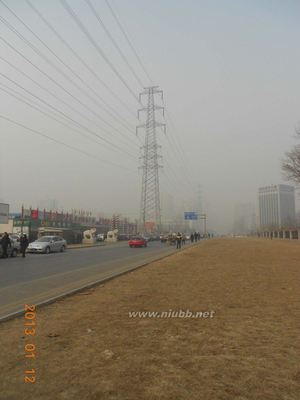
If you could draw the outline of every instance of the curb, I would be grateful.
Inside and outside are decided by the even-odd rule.
[[[67,245],[67,250],[73,250],[78,249],[87,248],[102,247],[107,245],[103,243],[102,245],[100,244],[83,245]]]
[[[73,244],[67,245],[67,249],[71,250],[78,249],[87,248],[102,247],[114,245],[126,242],[124,241],[117,241],[119,242],[106,243],[108,242],[103,242],[103,244],[99,244],[83,245],[82,244],[76,245],[71,245]],[[71,247],[74,246],[76,247]]]

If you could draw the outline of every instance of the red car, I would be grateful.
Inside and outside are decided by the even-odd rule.
[[[131,248],[134,247],[147,247],[147,242],[144,238],[140,237],[135,237],[130,240],[129,241],[128,243]]]

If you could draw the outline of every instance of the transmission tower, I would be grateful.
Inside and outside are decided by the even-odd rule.
[[[145,124],[137,126],[137,130],[142,127],[145,131],[145,144],[141,148],[143,154],[141,158],[142,180],[141,203],[140,210],[140,230],[144,231],[156,231],[160,230],[161,224],[161,208],[160,201],[159,178],[159,169],[163,167],[159,162],[162,157],[159,151],[161,147],[157,142],[157,135],[156,128],[161,127],[166,131],[166,124],[156,121],[156,111],[161,110],[164,116],[164,107],[155,104],[155,96],[159,93],[163,102],[163,93],[157,86],[145,87],[144,90],[139,96],[140,103],[144,95],[147,97],[147,106],[138,110],[138,119],[141,111],[146,113],[146,120]]]

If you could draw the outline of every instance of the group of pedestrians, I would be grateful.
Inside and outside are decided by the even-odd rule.
[[[178,232],[176,236],[176,248],[179,249],[183,246],[181,245],[185,245],[186,241],[186,235],[179,232]],[[201,237],[199,232],[194,232],[196,233],[192,233],[190,236],[191,243],[197,242]]]
[[[183,243],[183,239],[185,244],[185,237],[186,236],[182,235],[179,231],[176,236],[176,248],[179,249],[180,249]]]
[[[196,233],[192,233],[191,236],[191,243],[194,243],[194,241],[196,242],[201,239],[201,237],[200,232],[194,232]]]
[[[11,240],[7,232],[6,231],[2,237],[1,236],[0,242],[2,250],[2,254],[1,258],[7,258],[8,256],[8,248],[12,247],[11,246]]]
[[[2,251],[1,258],[8,258],[8,249],[11,249],[13,245],[13,241],[9,236],[8,232],[4,232],[4,233],[0,240],[1,249]],[[22,234],[20,237],[20,251],[22,255],[23,258],[25,258],[26,250],[28,246],[29,242],[29,241],[26,234]]]

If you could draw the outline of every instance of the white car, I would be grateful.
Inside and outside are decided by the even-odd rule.
[[[30,243],[27,249],[28,254],[29,253],[43,253],[48,254],[51,252],[64,252],[66,248],[67,245],[66,240],[61,237],[57,236],[43,236],[31,243]]]

